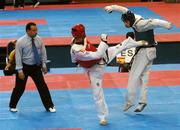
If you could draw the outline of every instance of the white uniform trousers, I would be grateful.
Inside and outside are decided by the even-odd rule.
[[[141,48],[134,58],[133,64],[132,65],[131,70],[129,74],[128,85],[127,92],[128,90],[126,97],[126,103],[131,104],[129,105],[134,105],[136,97],[136,93],[139,86],[140,88],[140,98],[139,103],[143,103],[147,104],[147,93],[148,89],[147,85],[149,76],[150,69],[154,59],[156,58],[156,48],[154,47],[150,47],[152,48]]]
[[[97,64],[90,68],[84,68],[88,75],[92,89],[93,93],[93,100],[94,98],[96,108],[98,113],[98,117],[101,119],[105,119],[105,118],[108,114],[108,109],[104,96],[102,85],[102,83],[104,71],[106,64],[102,59],[99,64]],[[115,46],[111,47],[109,47],[107,51],[108,55],[104,54],[104,58],[107,62],[108,63],[112,61],[116,56],[118,54],[122,51],[129,48],[139,46],[142,44],[131,39],[127,39],[123,42],[126,43],[121,46],[119,44]]]
[[[93,94],[93,98],[95,102],[95,106],[98,113],[98,118],[99,116],[100,120],[105,119],[105,118],[108,114],[108,109],[104,96],[102,85],[103,76],[105,65],[94,65],[94,66],[88,69],[86,69],[88,76],[90,80],[90,82],[92,89]]]

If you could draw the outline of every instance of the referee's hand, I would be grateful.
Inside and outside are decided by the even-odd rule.
[[[18,72],[18,77],[22,80],[26,79],[25,78],[25,76],[23,72],[24,71],[19,71],[21,72]]]
[[[44,74],[47,74],[48,70],[47,72],[47,67],[43,67],[42,70]]]

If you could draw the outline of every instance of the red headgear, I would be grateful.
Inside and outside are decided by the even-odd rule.
[[[80,24],[77,24],[73,26],[71,30],[72,36],[75,38],[82,38],[86,37],[85,30],[85,29],[84,25]]]

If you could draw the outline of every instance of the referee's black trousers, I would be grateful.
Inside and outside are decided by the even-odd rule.
[[[29,75],[31,77],[35,84],[39,93],[43,104],[46,110],[48,111],[49,108],[54,106],[53,102],[52,101],[50,93],[46,83],[45,84],[44,78],[42,73],[41,68],[40,66],[33,65],[29,65],[23,64],[23,71],[25,75],[25,79],[23,80],[19,79],[18,73],[16,73],[16,77],[15,88],[13,90],[10,100],[9,107],[12,108],[16,108],[16,106],[23,93],[25,89],[26,83]],[[30,98],[29,100],[31,100]]]

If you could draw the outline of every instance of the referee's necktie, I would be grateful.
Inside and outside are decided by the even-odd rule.
[[[40,65],[41,63],[40,59],[37,48],[36,48],[33,37],[32,39],[32,47],[33,51],[36,64],[36,65]]]

